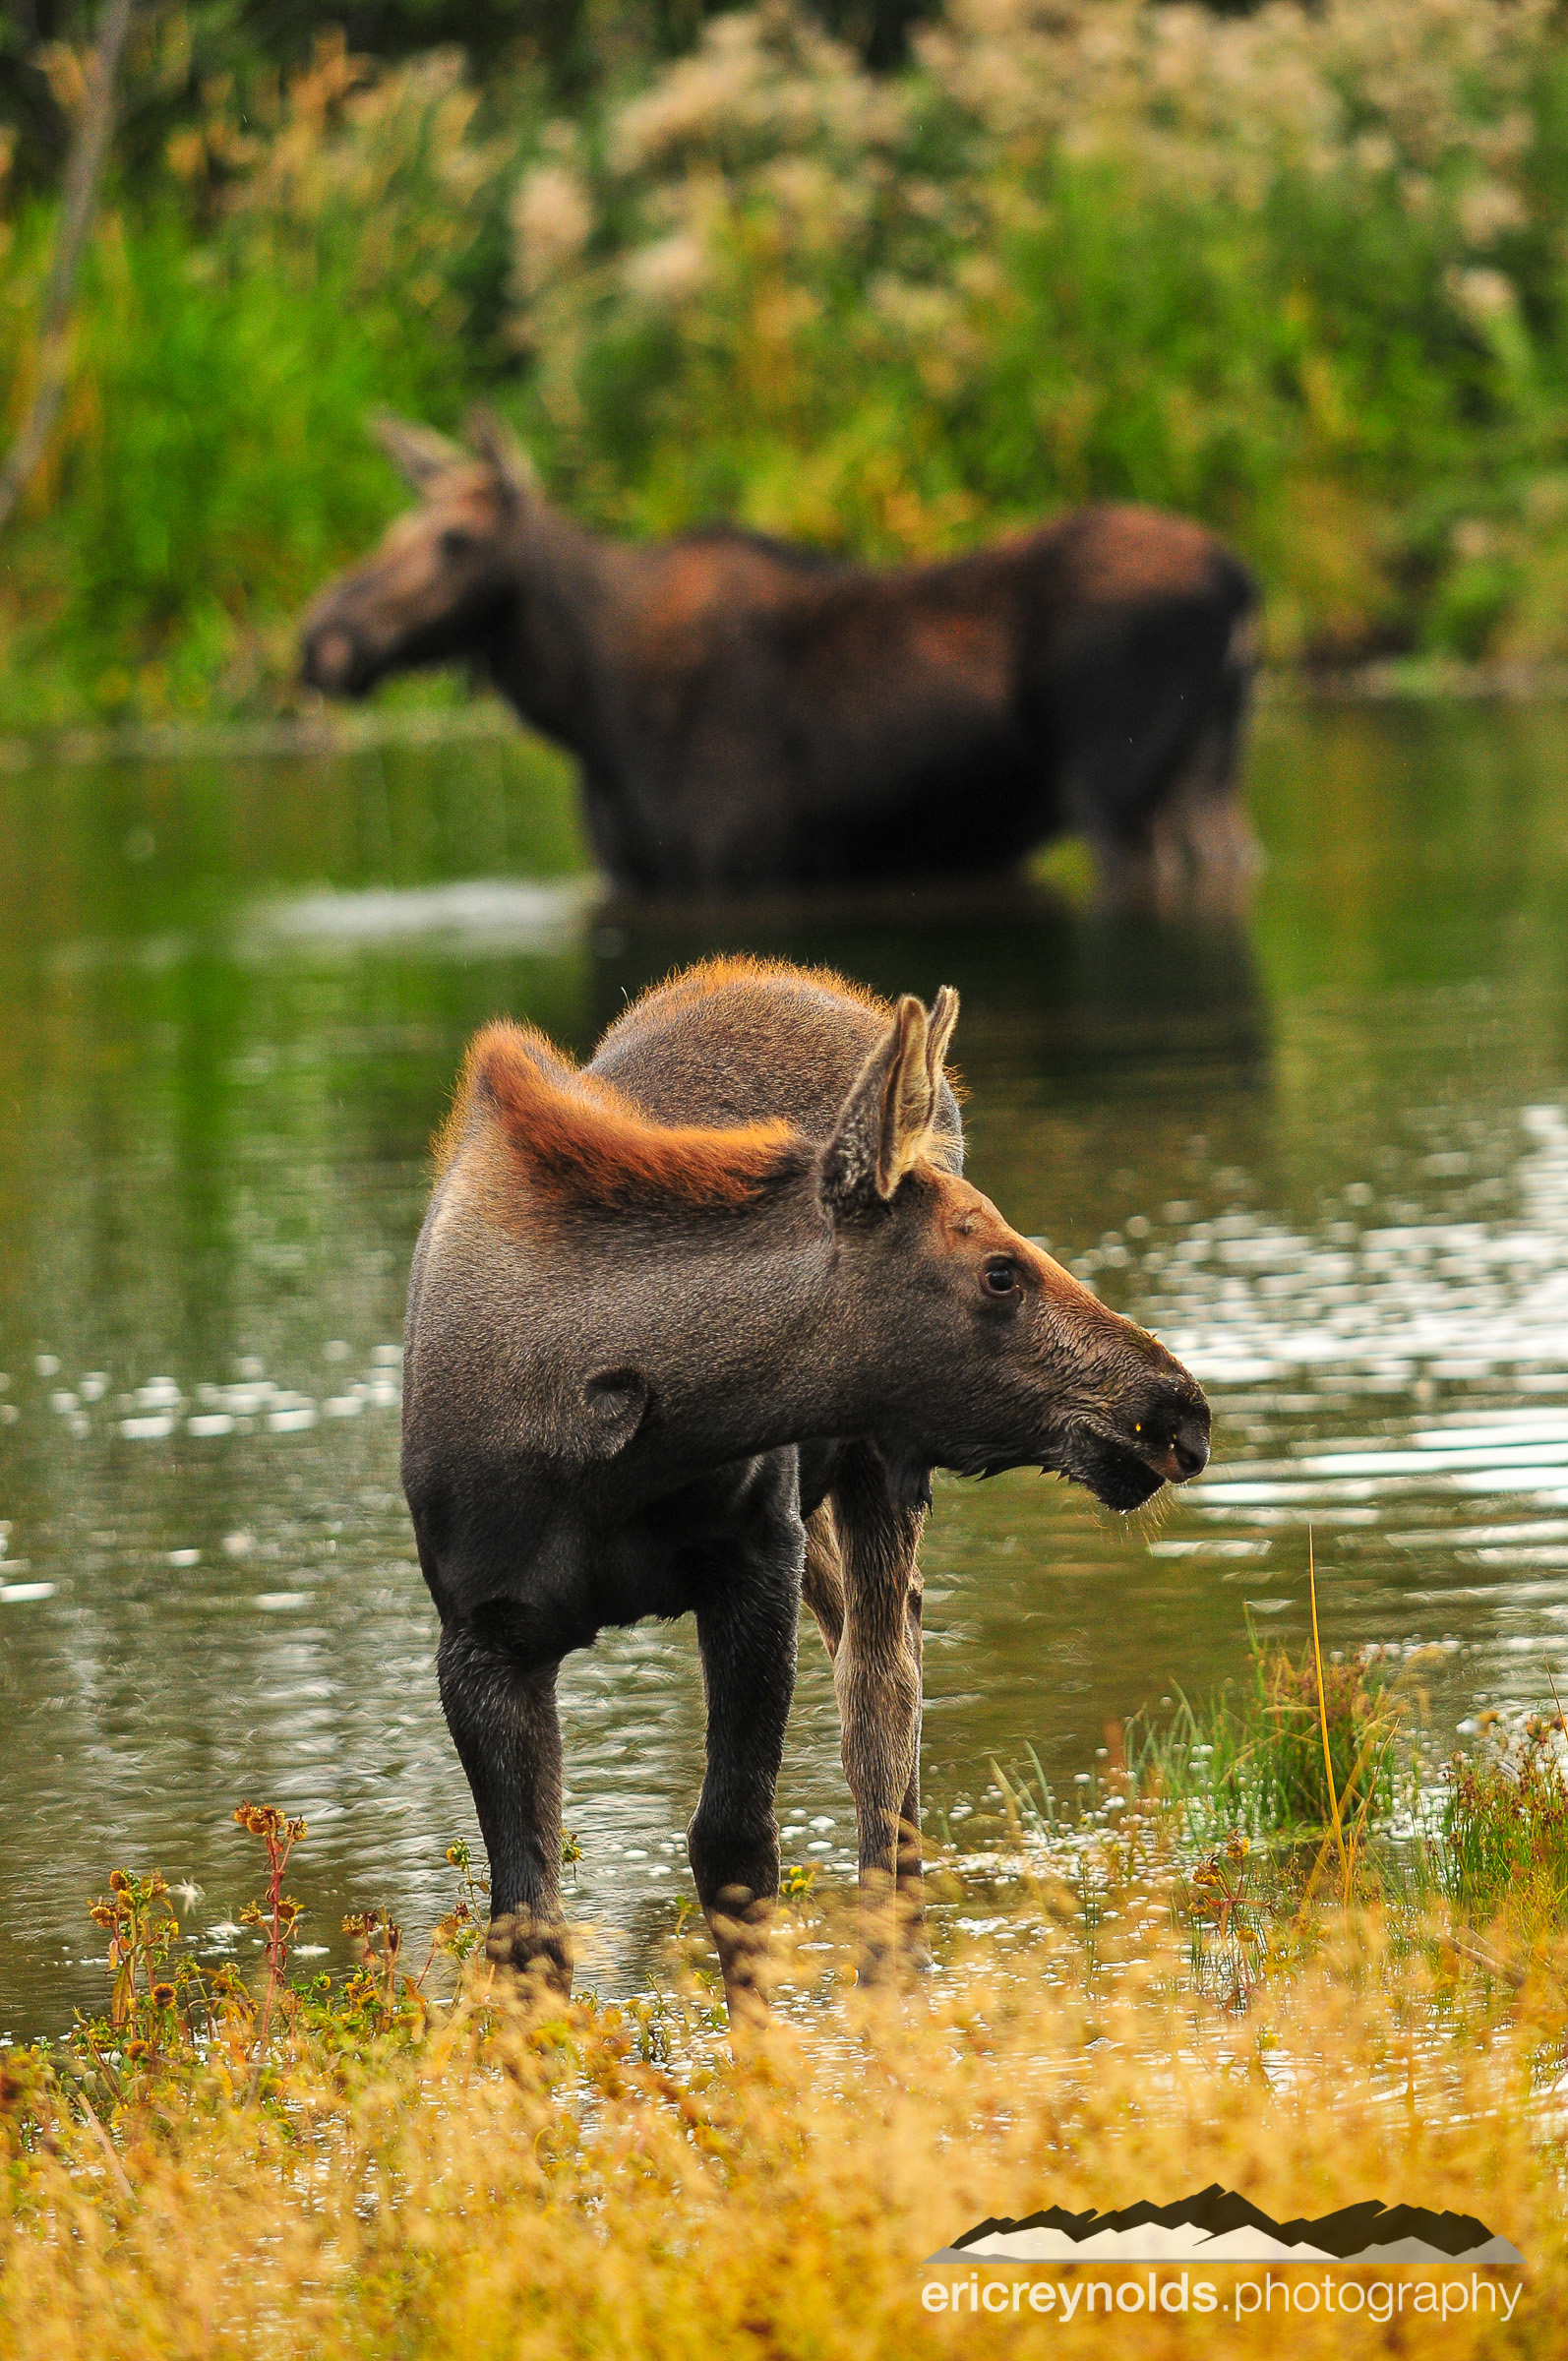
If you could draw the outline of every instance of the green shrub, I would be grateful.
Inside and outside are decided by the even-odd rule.
[[[700,51],[588,130],[562,126],[516,200],[518,329],[557,473],[590,508],[655,529],[724,507],[759,525],[892,556],[946,549],[1061,501],[1136,497],[1197,512],[1238,537],[1268,576],[1276,650],[1346,654],[1388,643],[1534,653],[1564,645],[1562,624],[1528,602],[1523,576],[1561,537],[1565,286],[1555,226],[1568,174],[1568,67],[1557,17],[1541,0],[1346,0],[1318,10],[1280,4],[1240,20],[1145,0],[1041,7],[1028,0],[962,0],[917,43],[918,69],[892,85],[875,82],[809,22],[780,5],[715,23]]]
[[[151,212],[112,211],[101,223],[87,272],[73,385],[59,445],[34,488],[0,600],[0,720],[65,719],[72,704],[157,713],[205,702],[245,703],[292,667],[290,619],[324,577],[378,531],[397,502],[392,476],[364,434],[366,412],[385,403],[452,425],[462,415],[504,268],[505,154],[476,134],[477,101],[455,53],[436,53],[395,72],[373,72],[329,41],[258,130],[218,107],[174,142],[168,185]],[[49,220],[30,207],[13,223],[4,293],[25,320],[36,303],[47,259]],[[11,350],[13,410],[26,386],[25,341]]]
[[[328,43],[283,91],[218,89],[102,222],[87,276],[72,399],[0,580],[0,722],[287,697],[291,617],[316,583],[374,535],[397,495],[361,436],[364,410],[382,401],[453,426],[471,397],[500,388],[557,495],[611,528],[663,532],[717,514],[883,559],[942,553],[1082,499],[1135,497],[1197,513],[1235,538],[1263,573],[1275,655],[1345,658],[1392,648],[1524,661],[1568,655],[1568,47],[1553,0],[1284,0],[1242,17],[1152,0],[957,0],[896,76],[877,78],[808,14],[778,1],[714,19],[696,52],[551,121],[542,76],[472,87],[452,50],[388,68]],[[0,230],[0,414],[16,420],[26,399],[49,219],[18,197]]]

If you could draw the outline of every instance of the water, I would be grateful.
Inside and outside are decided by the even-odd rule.
[[[584,1052],[628,990],[721,942],[828,960],[887,991],[958,984],[972,1176],[1112,1302],[1156,1325],[1212,1390],[1215,1466],[1154,1525],[1119,1526],[1079,1492],[1025,1475],[939,1489],[928,1544],[927,1794],[935,1810],[984,1809],[991,1763],[1038,1755],[1067,1785],[1124,1714],[1235,1673],[1255,1625],[1301,1638],[1307,1525],[1315,1535],[1326,1644],[1405,1646],[1439,1746],[1484,1706],[1537,1703],[1568,1664],[1568,817],[1558,709],[1294,707],[1262,719],[1254,800],[1272,863],[1247,930],[1153,932],[1034,905],[756,914],[745,927],[595,910],[562,771],[519,739],[324,757],[36,767],[0,775],[0,2033],[55,2027],[104,1989],[86,1906],[115,1864],[151,1865],[204,1890],[180,1905],[193,1929],[227,1928],[259,1881],[230,1807],[249,1794],[309,1816],[297,1879],[309,1942],[339,1958],[343,1909],[386,1901],[418,1941],[450,1892],[444,1846],[474,1824],[435,1696],[434,1628],[396,1484],[396,1337],[433,1131],[468,1031],[506,1007]],[[573,1901],[602,1983],[630,1976],[689,1887],[679,1839],[700,1777],[701,1696],[689,1627],[644,1626],[573,1661],[564,1683],[570,1822],[584,1849]],[[808,1629],[781,1796],[791,1856],[841,1867],[851,1831],[824,1658]]]

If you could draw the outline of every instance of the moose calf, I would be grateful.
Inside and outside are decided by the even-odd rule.
[[[303,673],[325,693],[353,696],[407,667],[470,660],[523,717],[579,757],[588,828],[602,868],[630,892],[683,894],[997,874],[1066,830],[1088,835],[1113,900],[1160,909],[1236,909],[1257,863],[1236,777],[1252,666],[1253,580],[1236,556],[1195,522],[1140,507],[1090,507],[953,561],[889,571],[840,561],[729,527],[636,547],[592,534],[547,503],[496,421],[472,421],[473,457],[425,429],[383,419],[381,439],[424,500],[363,564],[322,592],[304,626]]]
[[[1198,1385],[1154,1338],[1101,1304],[961,1178],[962,1125],[943,1068],[957,996],[886,1005],[825,972],[721,959],[652,989],[617,1019],[580,1071],[530,1028],[494,1023],[471,1046],[410,1278],[401,1465],[422,1565],[441,1617],[440,1691],[490,1853],[493,1956],[571,1984],[559,1891],[561,1749],[554,1690],[561,1660],[608,1626],[694,1611],[707,1691],[706,1774],[688,1837],[693,1872],[720,1956],[732,2019],[755,2004],[780,1865],[773,1799],[795,1674],[798,1608],[804,1592],[831,1655],[864,1888],[885,1898],[894,1881],[918,1921],[922,1597],[916,1550],[936,1466],[974,1477],[1028,1464],[1075,1477],[1113,1508],[1128,1511],[1206,1465],[1210,1415]]]

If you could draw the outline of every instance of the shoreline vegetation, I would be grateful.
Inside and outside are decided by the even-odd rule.
[[[958,1840],[933,1846],[934,1974],[913,1991],[856,1988],[854,1898],[788,1868],[777,1921],[772,2028],[732,2048],[712,1950],[690,1905],[678,1911],[655,1981],[628,1999],[559,1998],[496,1975],[483,1959],[484,1885],[463,1843],[448,1848],[456,1894],[426,1948],[374,1909],[345,1920],[351,1967],[306,1975],[290,1959],[303,1922],[284,1886],[304,1823],[248,1802],[233,1817],[258,1844],[262,1897],[221,1929],[181,1932],[164,1879],[118,1870],[90,1914],[108,1939],[106,2008],[61,2040],[0,2050],[0,2357],[101,2349],[124,2361],[391,2352],[423,2357],[796,2355],[803,2361],[955,2349],[921,2298],[922,2261],[983,2217],[1169,2201],[1218,2180],[1282,2219],[1374,2198],[1476,2215],[1524,2252],[1528,2268],[1507,2349],[1552,2353],[1568,2278],[1562,2185],[1568,2103],[1563,2019],[1568,1891],[1568,1730],[1561,1709],[1507,1726],[1488,1716],[1473,1752],[1424,1785],[1389,1768],[1389,1741],[1418,1710],[1419,1657],[1293,1658],[1257,1641],[1252,1684],[1130,1726],[1063,1813],[1036,1773],[997,1776]],[[1402,2320],[1402,2352],[1496,2350],[1491,2311],[1473,2306]],[[1186,2350],[1182,2330],[1119,2304],[1118,2351]],[[1292,2324],[1292,2354],[1338,2353],[1345,2331],[1330,2310]],[[1011,2315],[988,2325],[998,2351],[1035,2349]]]
[[[306,710],[251,719],[214,718],[199,714],[155,721],[83,721],[30,733],[0,736],[0,774],[41,766],[232,757],[258,758],[353,754],[386,747],[456,745],[502,739],[530,747],[549,762],[571,760],[522,724],[504,700],[485,693],[454,700],[449,685],[438,678],[400,696],[346,708],[312,699]],[[1568,665],[1470,665],[1451,659],[1409,658],[1337,669],[1274,666],[1259,673],[1255,693],[1260,709],[1299,705],[1465,702],[1510,704],[1554,703],[1568,700]]]
[[[372,541],[400,500],[363,419],[385,405],[455,432],[474,398],[497,402],[522,435],[552,495],[590,524],[637,537],[721,517],[884,562],[940,556],[1087,499],[1139,499],[1197,515],[1236,542],[1265,581],[1268,661],[1337,672],[1389,661],[1524,679],[1568,660],[1568,42],[1552,0],[1280,0],[1243,16],[1147,0],[960,0],[910,31],[907,62],[880,74],[785,0],[715,17],[681,57],[622,42],[569,100],[541,66],[444,49],[378,61],[324,32],[310,61],[281,76],[246,58],[219,72],[208,17],[175,1],[140,15],[123,74],[123,137],[83,265],[60,418],[0,552],[0,738],[93,724],[273,719],[294,710],[293,623],[314,589]],[[9,440],[27,416],[39,371],[57,207],[0,123],[0,426]],[[56,42],[45,60],[62,124],[83,104],[86,54]]]

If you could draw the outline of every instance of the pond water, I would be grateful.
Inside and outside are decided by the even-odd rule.
[[[741,945],[829,961],[886,991],[958,984],[972,1177],[1112,1302],[1155,1325],[1212,1391],[1214,1467],[1155,1524],[1120,1525],[1077,1491],[1028,1476],[939,1485],[928,1542],[926,1788],[933,1810],[983,1815],[991,1763],[1038,1758],[1066,1786],[1123,1716],[1236,1673],[1254,1628],[1304,1635],[1307,1527],[1314,1531],[1326,1646],[1418,1646],[1434,1744],[1485,1707],[1540,1701],[1568,1656],[1568,790],[1559,708],[1297,706],[1266,711],[1256,733],[1253,799],[1271,862],[1247,928],[1152,930],[1039,902],[642,921],[595,907],[561,768],[518,736],[339,756],[32,765],[0,776],[0,2034],[55,2028],[105,1990],[86,1905],[122,1862],[190,1882],[181,1914],[218,1952],[259,1879],[230,1809],[250,1795],[308,1815],[297,1878],[308,1942],[340,1959],[343,1910],[386,1902],[417,1947],[450,1894],[447,1842],[477,1832],[435,1693],[434,1627],[397,1486],[397,1335],[434,1130],[467,1033],[507,1008],[584,1053],[628,991],[706,948]],[[570,1824],[583,1848],[570,1907],[590,1935],[587,1981],[624,1982],[690,1888],[680,1838],[700,1775],[702,1707],[691,1627],[646,1625],[573,1661],[563,1682]],[[843,1870],[852,1835],[824,1657],[808,1630],[781,1794],[787,1855]]]

